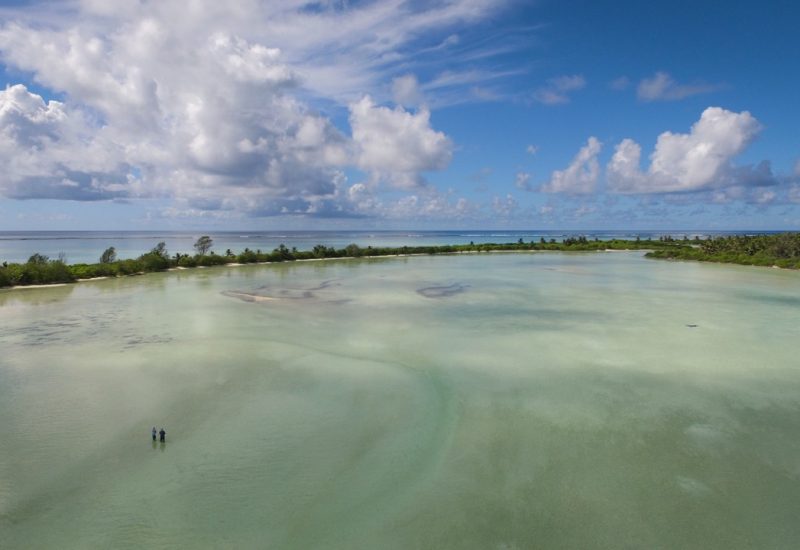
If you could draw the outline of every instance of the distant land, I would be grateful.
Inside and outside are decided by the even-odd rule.
[[[615,250],[648,250],[647,258],[691,260],[800,269],[800,233],[775,234],[719,236],[703,239],[684,236],[681,240],[667,235],[654,239],[591,239],[581,235],[558,240],[554,238],[525,241],[521,236],[516,242],[392,247],[362,247],[354,243],[338,248],[317,244],[310,250],[299,250],[295,247],[289,248],[282,244],[270,252],[247,248],[237,253],[228,248],[223,255],[213,252],[213,238],[203,235],[193,244],[197,254],[169,253],[163,241],[137,258],[117,260],[115,247],[109,247],[103,253],[98,263],[80,263],[69,265],[63,258],[53,259],[36,252],[24,263],[3,262],[0,268],[0,287],[60,284],[101,277],[117,277],[176,269],[238,264],[267,263],[327,259],[494,252],[581,252]]]

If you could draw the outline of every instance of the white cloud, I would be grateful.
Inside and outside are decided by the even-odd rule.
[[[459,36],[457,34],[453,34],[448,36],[445,40],[443,40],[437,48],[441,49],[445,48],[459,44],[460,40]]]
[[[695,191],[741,185],[768,185],[775,182],[769,164],[765,162],[753,167],[732,167],[731,160],[745,150],[757,136],[762,126],[748,111],[736,113],[717,107],[709,107],[702,114],[700,120],[693,124],[688,134],[662,133],[658,138],[655,149],[650,158],[650,164],[646,172],[640,170],[641,146],[631,139],[625,139],[617,145],[613,156],[607,167],[607,179],[610,189],[619,193],[663,193]]]
[[[481,69],[453,70],[448,68],[439,72],[435,77],[419,85],[420,93],[424,95],[428,105],[441,106],[451,106],[471,102],[490,102],[499,100],[507,96],[498,83],[508,77],[518,75],[522,72],[518,70],[504,71],[496,71]],[[458,65],[458,58],[452,60],[451,65]]]
[[[441,132],[437,132],[430,127],[430,114],[424,107],[415,114],[407,111],[399,106],[394,109],[375,105],[368,95],[350,106],[350,120],[356,152],[357,163],[360,168],[371,173],[378,178],[384,178],[399,188],[411,188],[424,184],[420,172],[444,168],[449,162],[452,156],[452,142]]]
[[[0,177],[0,194],[15,198],[57,198],[81,200],[94,200],[108,198],[128,193],[126,189],[129,178],[128,169],[123,160],[122,151],[106,141],[102,129],[94,128],[85,113],[70,109],[59,101],[45,102],[41,96],[31,93],[24,85],[15,85],[0,91],[0,161],[3,165],[3,173]]]
[[[519,207],[519,202],[510,194],[508,194],[502,198],[497,196],[493,197],[492,204],[492,210],[496,216],[509,217],[513,215]]]
[[[242,38],[229,36],[223,33],[217,33],[211,37],[209,48],[211,54],[219,66],[227,75],[240,82],[260,83],[264,82],[279,86],[284,85],[289,86],[296,83],[297,78],[294,72],[281,60],[281,50],[277,48],[268,48],[259,44],[251,44]]]
[[[0,31],[0,47],[11,62],[34,73],[37,79],[49,87],[66,92],[69,105],[82,105],[99,115],[97,127],[86,131],[102,149],[100,158],[117,152],[139,175],[139,195],[180,197],[206,208],[231,208],[263,212],[302,208],[301,204],[336,195],[335,168],[347,162],[347,139],[327,120],[315,114],[289,94],[296,86],[295,73],[282,61],[280,49],[267,47],[221,31],[180,36],[181,24],[174,28],[155,18],[145,16],[106,30],[105,34],[89,32],[92,26],[55,31],[9,26]],[[87,165],[95,156],[76,149],[73,163]],[[118,177],[114,195],[135,196],[132,190]],[[58,152],[49,144],[41,149],[40,157],[47,160]]]
[[[418,105],[422,100],[422,96],[417,79],[413,74],[407,74],[394,79],[392,85],[392,92],[395,103],[408,107],[413,107]]]
[[[535,155],[538,152],[539,148],[538,146],[531,144],[529,144],[526,149],[526,152],[531,155]]]
[[[349,193],[354,201],[357,212],[390,220],[439,221],[443,219],[461,220],[475,215],[480,208],[463,197],[456,198],[448,194],[443,194],[431,189],[425,189],[420,193],[415,193],[390,201],[380,199],[376,196],[372,187],[364,184],[356,184],[350,188]]]
[[[755,188],[752,192],[751,199],[753,203],[764,206],[773,203],[777,196],[776,192],[774,190],[767,188]]]
[[[542,191],[550,193],[585,194],[590,193],[594,190],[599,177],[600,171],[597,157],[602,147],[601,142],[594,137],[590,137],[585,146],[581,148],[567,169],[554,171],[549,182],[542,187]]]
[[[515,186],[519,189],[525,191],[531,191],[533,190],[530,182],[531,174],[526,172],[518,172],[515,177]]]
[[[265,215],[283,212],[338,216],[356,211],[341,169],[358,166],[399,186],[419,185],[423,180],[419,172],[444,167],[452,156],[452,144],[445,135],[431,128],[427,109],[414,113],[377,107],[360,99],[368,92],[384,93],[396,67],[413,68],[418,51],[433,58],[442,54],[423,50],[440,33],[444,48],[458,44],[452,27],[480,21],[503,4],[486,0],[456,0],[428,5],[399,2],[370,2],[353,6],[323,2],[310,11],[306,3],[238,0],[221,4],[210,0],[113,3],[86,0],[61,4],[41,4],[34,10],[19,7],[0,29],[0,54],[3,63],[33,75],[36,83],[59,94],[65,101],[47,104],[24,89],[5,93],[4,102],[17,102],[23,120],[3,125],[4,172],[0,192],[7,196],[88,199],[119,197],[169,197],[182,202],[181,209],[215,209]],[[354,105],[352,137],[310,106],[318,100]],[[409,74],[394,81],[398,99],[409,104],[420,88]],[[450,87],[468,89],[465,79],[451,79]]]
[[[579,90],[585,87],[586,81],[582,75],[564,75],[549,79],[545,86],[541,87],[534,92],[534,99],[539,102],[548,105],[556,105],[570,102],[569,93],[573,91]]]
[[[800,203],[800,185],[792,185],[789,189],[788,194],[788,198],[790,202],[796,203]]]
[[[483,102],[493,102],[498,101],[504,98],[504,95],[495,90],[479,86],[475,86],[469,89],[470,97]],[[452,101],[451,106],[460,102]]]
[[[746,188],[742,186],[733,186],[731,187],[713,190],[711,194],[711,202],[719,204],[728,204],[734,201],[743,200],[746,195]]]
[[[607,179],[613,190],[619,192],[632,191],[638,189],[644,189],[647,184],[647,175],[640,171],[641,146],[632,139],[626,138],[615,147],[615,152],[607,167]]]
[[[662,72],[657,72],[652,77],[643,79],[639,84],[637,88],[637,95],[640,100],[649,102],[654,101],[672,101],[679,100],[694,95],[712,92],[721,88],[721,85],[716,85],[704,83],[686,84],[678,84],[668,73]]]

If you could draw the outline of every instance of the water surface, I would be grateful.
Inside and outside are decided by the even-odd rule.
[[[62,287],[0,291],[0,547],[487,548],[788,548],[800,546],[800,322],[800,278],[797,273],[770,269],[646,260],[638,253],[495,254],[332,261],[203,269],[90,282]],[[150,442],[152,426],[167,430],[166,445]]]

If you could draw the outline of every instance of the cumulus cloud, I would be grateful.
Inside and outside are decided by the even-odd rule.
[[[728,204],[734,201],[746,199],[746,188],[742,186],[733,186],[725,188],[713,190],[711,193],[711,202],[719,204]]]
[[[581,218],[593,214],[598,210],[595,206],[582,205],[573,212],[573,216],[576,218]]]
[[[538,146],[531,144],[529,144],[526,148],[526,152],[531,155],[535,155],[538,152],[539,148]]]
[[[530,182],[531,174],[526,172],[518,172],[515,177],[515,187],[523,191],[528,191],[528,192],[533,190],[532,186]]]
[[[443,133],[433,130],[430,125],[430,113],[424,108],[415,113],[409,112],[399,106],[393,109],[386,107],[375,105],[370,97],[367,96],[350,106],[350,121],[358,166],[378,178],[385,178],[396,187],[410,189],[424,184],[420,172],[441,169],[448,164],[452,156],[452,142]]]
[[[407,74],[394,79],[392,85],[392,92],[395,103],[408,107],[413,107],[418,105],[422,100],[422,96],[417,79],[413,74]]]
[[[678,84],[667,72],[657,72],[652,77],[643,79],[639,84],[637,88],[637,95],[640,100],[648,102],[657,101],[673,101],[683,99],[690,96],[712,92],[720,89],[720,85],[709,84],[705,83],[685,84]]]
[[[757,137],[762,125],[748,112],[735,113],[718,107],[709,107],[702,114],[700,120],[693,124],[688,134],[663,133],[659,136],[647,170],[640,170],[641,146],[631,139],[625,139],[616,146],[614,155],[608,165],[606,174],[610,189],[618,193],[666,193],[695,191],[741,185],[754,186],[765,186],[775,183],[769,163],[763,162],[756,166],[734,167],[731,162]]]
[[[777,197],[777,193],[773,189],[767,188],[756,188],[752,190],[751,199],[755,204],[763,206],[768,205],[774,202]]]
[[[492,203],[492,210],[495,215],[502,217],[510,217],[519,207],[519,202],[510,194],[508,194],[504,197],[494,196]]]
[[[400,187],[414,187],[423,181],[419,172],[444,167],[453,153],[451,140],[430,126],[430,112],[377,107],[365,93],[385,89],[393,67],[409,65],[422,40],[450,33],[454,25],[480,21],[499,7],[489,0],[456,0],[433,4],[369,2],[352,6],[336,3],[318,5],[311,11],[305,3],[241,0],[222,4],[209,0],[112,3],[84,0],[59,5],[44,4],[34,11],[19,7],[0,29],[0,55],[4,64],[30,74],[37,84],[56,93],[63,102],[46,102],[23,87],[12,87],[3,94],[2,158],[5,172],[0,181],[0,194],[21,198],[45,197],[83,200],[122,197],[172,197],[184,211],[210,209],[264,215],[287,213],[319,216],[357,214],[343,170],[356,166]],[[351,106],[352,132],[335,126],[314,104]],[[415,81],[399,78],[394,89],[398,100],[410,105],[414,99]]]
[[[357,212],[390,220],[439,221],[445,219],[460,220],[475,216],[481,208],[464,197],[455,197],[451,192],[441,193],[431,188],[421,189],[419,193],[414,193],[391,200],[379,197],[372,186],[363,183],[359,183],[350,187],[348,192]]]
[[[0,193],[11,198],[55,198],[81,200],[95,200],[128,194],[129,174],[121,150],[105,139],[102,129],[95,128],[85,113],[67,108],[64,103],[56,101],[45,102],[42,97],[30,92],[24,85],[15,85],[0,91],[0,160],[4,166],[0,181]]]
[[[569,93],[575,91],[585,88],[586,82],[582,75],[564,75],[549,79],[545,86],[541,87],[534,92],[534,99],[539,102],[548,105],[556,105],[570,102]]]
[[[34,73],[37,81],[67,94],[68,104],[81,106],[97,115],[96,128],[84,127],[99,155],[75,148],[73,161],[78,171],[89,172],[93,159],[119,155],[130,169],[126,179],[137,179],[139,194],[154,196],[169,196],[188,199],[191,204],[209,209],[242,209],[260,213],[310,207],[319,198],[336,196],[336,168],[348,161],[347,139],[326,119],[313,112],[287,92],[296,88],[296,75],[282,60],[281,51],[220,31],[190,37],[148,13],[98,34],[78,27],[61,30],[38,30],[12,25],[0,30],[0,47],[9,61]],[[94,176],[94,180],[113,179],[121,185],[99,189],[89,197],[134,196],[133,190],[124,185],[126,178],[109,171]],[[43,166],[49,166],[59,150],[48,142],[38,150]],[[60,178],[61,172],[51,170],[40,178]],[[78,109],[71,109],[68,117],[79,124]],[[84,199],[88,195],[74,191],[69,198]]]
[[[541,191],[549,193],[584,194],[590,193],[594,190],[600,174],[600,170],[597,157],[602,147],[601,141],[594,137],[590,137],[585,146],[581,148],[571,163],[566,169],[553,172],[549,182],[542,186]]]
[[[793,169],[793,173],[789,180],[791,185],[788,189],[787,196],[788,200],[793,203],[800,203],[800,158],[795,163]]]
[[[711,202],[718,204],[730,204],[739,201],[744,203],[761,207],[765,207],[774,204],[779,199],[778,188],[774,186],[766,187],[748,187],[742,185],[720,189],[717,189],[711,192]],[[791,202],[791,189],[789,189],[789,199]]]

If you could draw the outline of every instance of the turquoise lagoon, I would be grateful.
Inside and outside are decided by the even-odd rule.
[[[647,260],[639,253],[494,254],[331,261],[189,270],[58,287],[0,291],[0,547],[5,548],[647,548],[792,548],[800,545],[800,274],[781,270]],[[165,446],[149,441],[152,426],[168,431]]]

